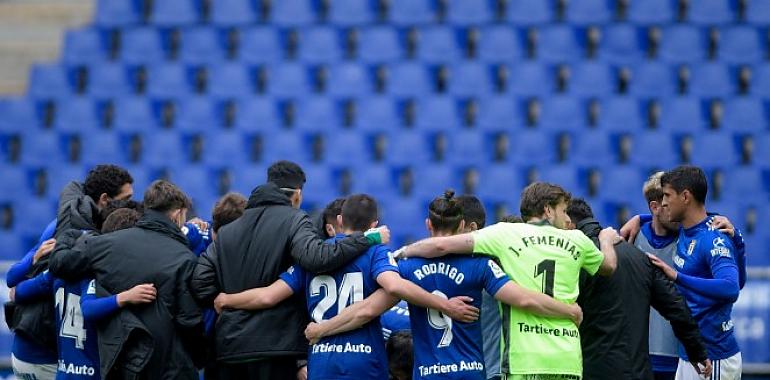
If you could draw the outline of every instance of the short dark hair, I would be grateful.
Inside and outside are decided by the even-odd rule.
[[[479,229],[485,227],[486,217],[486,213],[483,204],[477,196],[465,194],[456,198],[462,210],[464,219],[467,225],[473,222],[475,222]]]
[[[561,202],[569,202],[571,198],[571,194],[559,186],[553,184],[542,182],[534,182],[522,190],[520,206],[521,217],[526,221],[543,215],[546,206],[556,207]]]
[[[366,194],[356,194],[350,196],[345,200],[341,210],[343,225],[347,228],[356,231],[364,231],[368,229],[372,223],[378,220],[378,208],[376,200],[372,197]]]
[[[95,201],[98,201],[102,194],[106,193],[108,197],[114,197],[118,195],[125,184],[131,184],[135,182],[128,171],[116,165],[107,164],[105,165],[98,165],[91,169],[87,175],[84,184],[84,192]]]
[[[436,198],[429,204],[429,219],[434,231],[451,232],[457,231],[464,217],[464,213],[459,201],[454,196],[454,191],[451,189],[447,189],[442,196]]]
[[[342,209],[346,199],[341,197],[334,200],[328,203],[324,209],[322,213],[323,222],[326,224],[336,224],[336,220],[337,216],[342,214]]]
[[[143,202],[144,208],[160,212],[166,212],[177,209],[191,209],[191,201],[181,189],[172,183],[166,180],[157,180],[152,182],[145,192]]]
[[[685,190],[689,191],[697,202],[701,204],[705,204],[706,198],[708,191],[708,184],[704,171],[698,167],[689,165],[682,165],[664,173],[660,180],[662,187],[669,186],[674,189],[677,193],[681,193]]]
[[[143,205],[137,201],[131,200],[110,200],[104,208],[100,212],[101,219],[106,221],[109,215],[115,211],[115,210],[125,208],[134,210],[141,214],[143,213]]]
[[[212,228],[214,232],[218,232],[221,227],[230,223],[242,216],[245,210],[247,201],[245,197],[238,193],[231,192],[220,198],[216,203],[212,211]]]
[[[523,219],[517,215],[511,214],[512,215],[507,215],[500,219],[500,222],[507,223],[523,223]]]
[[[306,181],[305,173],[299,165],[293,162],[283,160],[274,163],[267,169],[267,181],[276,184],[279,188],[294,189],[302,189]]]
[[[400,330],[390,335],[386,345],[386,355],[387,353],[389,371],[392,376],[396,375],[411,379],[413,367],[413,344],[412,335],[410,330]]]
[[[583,220],[590,218],[594,218],[594,215],[592,209],[588,203],[582,198],[572,198],[566,210],[566,212],[574,225]]]
[[[101,232],[104,234],[133,227],[137,222],[141,215],[137,210],[128,208],[119,208],[110,213],[102,225]]]

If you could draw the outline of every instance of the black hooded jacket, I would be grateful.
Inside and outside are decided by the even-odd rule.
[[[191,286],[193,293],[204,306],[211,307],[214,298],[221,292],[237,293],[248,289],[270,285],[295,262],[311,272],[327,272],[339,268],[368,249],[370,242],[361,234],[356,234],[333,245],[324,243],[307,214],[292,207],[289,199],[275,184],[269,183],[256,188],[251,195],[243,216],[220,229],[216,239],[199,259]],[[271,308],[257,311],[224,310],[216,322],[215,329],[217,360],[227,362],[247,361],[279,356],[306,357],[308,347],[303,332],[308,322],[308,315],[304,293],[295,295]]]
[[[590,276],[585,271],[581,273],[580,294],[577,301],[583,310],[584,319],[580,327],[581,343],[583,354],[583,374],[585,379],[653,379],[649,356],[649,315],[651,306],[670,322],[677,337],[683,344],[690,358],[699,361],[706,359],[706,353],[697,324],[693,318],[683,298],[674,285],[659,269],[653,266],[646,254],[627,242],[621,242],[615,246],[617,257],[617,269],[610,277]],[[598,221],[588,217],[575,225],[598,246],[598,237],[601,227]]]

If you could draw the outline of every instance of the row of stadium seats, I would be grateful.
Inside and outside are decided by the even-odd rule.
[[[140,67],[112,63],[98,62],[87,67],[62,65],[35,65],[31,71],[29,93],[33,97],[41,99],[69,97],[75,94],[86,94],[100,98],[112,98],[134,93],[145,93],[153,97],[176,98],[199,93],[221,98],[268,94],[281,97],[300,97],[315,92],[337,97],[358,97],[377,92],[399,97],[420,96],[445,93],[460,97],[485,96],[496,94],[543,97],[557,92],[586,97],[599,97],[617,93],[659,98],[688,94],[706,99],[743,94],[751,94],[770,99],[770,65],[759,65],[753,68],[715,63],[675,66],[653,63],[646,63],[630,67],[588,62],[566,65],[550,65],[532,62],[509,65],[490,65],[474,62],[464,62],[451,65],[426,65],[414,63],[402,63],[385,66],[370,66],[353,63],[319,66],[296,64],[257,66],[230,64],[204,66],[167,63]]]
[[[468,25],[500,21],[510,22],[519,25],[535,25],[563,19],[574,24],[594,24],[626,19],[639,24],[653,24],[671,22],[676,20],[704,25],[721,24],[742,20],[759,25],[770,25],[770,7],[763,1],[704,0],[688,1],[662,0],[635,0],[631,1],[605,0],[560,1],[550,0],[338,0],[168,0],[150,2],[139,0],[99,0],[95,17],[95,24],[111,27],[150,22],[158,26],[179,26],[205,22],[226,26],[240,25],[258,22],[268,22],[283,26],[306,25],[321,21],[342,25],[358,25],[382,21],[398,25],[408,25],[447,21],[455,24]]]
[[[604,60],[615,63],[630,63],[646,58],[673,64],[694,63],[709,59],[715,59],[733,64],[747,64],[763,61],[766,56],[765,35],[757,29],[742,25],[710,29],[681,25],[672,25],[661,28],[637,28],[623,23],[602,28],[584,28],[559,25],[545,26],[534,29],[517,29],[507,26],[493,26],[477,29],[457,29],[447,26],[432,26],[414,29],[400,29],[384,26],[375,26],[358,30],[340,30],[330,27],[318,27],[280,32],[270,27],[253,27],[233,30],[208,27],[191,27],[180,30],[159,30],[148,27],[125,28],[119,31],[103,30],[91,27],[66,32],[62,61],[71,64],[85,64],[110,58],[133,64],[158,62],[171,59],[193,64],[215,63],[232,60],[254,63],[279,62],[286,58],[314,64],[339,62],[345,58],[354,58],[369,63],[384,63],[410,58],[429,63],[453,62],[468,58],[489,62],[505,62],[524,59],[538,59],[548,63],[574,62],[586,58]]]

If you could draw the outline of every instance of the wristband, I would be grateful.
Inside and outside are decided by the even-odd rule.
[[[370,245],[375,245],[382,244],[382,237],[379,228],[374,228],[367,230],[364,234],[364,236],[368,241]]]

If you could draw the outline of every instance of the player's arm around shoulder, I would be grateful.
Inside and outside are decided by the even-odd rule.
[[[606,227],[599,234],[599,240],[600,250],[603,257],[599,265],[598,270],[594,270],[590,264],[586,269],[591,273],[597,273],[603,276],[611,276],[615,271],[617,267],[617,256],[615,248],[615,245],[624,240],[622,238],[613,227]],[[590,261],[589,256],[584,259]]]

